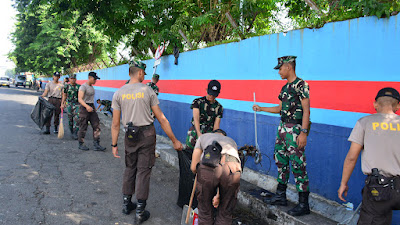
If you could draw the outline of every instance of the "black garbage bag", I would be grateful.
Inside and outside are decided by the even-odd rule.
[[[192,154],[192,152],[194,151],[185,149],[181,151],[177,151],[179,160],[180,175],[179,180],[179,191],[177,205],[182,208],[183,208],[184,204],[189,205],[191,195],[193,187],[195,176],[191,170],[190,169]],[[197,207],[198,201],[197,203],[197,198],[198,197],[194,196],[192,207],[193,209]]]
[[[38,101],[35,106],[31,113],[31,117],[34,122],[38,125],[40,129],[42,129],[46,122],[50,119],[51,119],[52,114],[55,109],[54,105],[50,103],[45,99],[43,97],[39,97]]]

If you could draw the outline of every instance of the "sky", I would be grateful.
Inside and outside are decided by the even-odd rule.
[[[7,59],[7,54],[13,49],[13,45],[10,39],[10,35],[14,28],[15,21],[16,11],[12,6],[13,2],[12,0],[0,0],[0,22],[1,20],[0,27],[0,76],[5,74],[6,69],[11,69],[15,67],[14,63]]]

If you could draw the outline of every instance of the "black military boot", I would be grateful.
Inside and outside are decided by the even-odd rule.
[[[79,149],[82,150],[86,151],[90,149],[83,143],[85,142],[79,142]]]
[[[71,134],[71,138],[73,138],[74,131],[73,128],[70,127],[69,129]]]
[[[269,204],[274,205],[287,206],[286,192],[287,186],[287,185],[279,183],[278,182],[277,191],[276,189],[276,194],[272,197],[271,198],[266,200],[266,203]]]
[[[137,205],[131,201],[132,197],[132,195],[123,195],[123,206],[122,213],[127,214],[125,215],[129,215],[131,212],[131,211],[135,210]]]
[[[43,134],[50,134],[50,127],[47,127],[46,125],[45,132],[44,130]]]
[[[100,142],[101,141],[97,140],[93,142],[94,146],[94,150],[97,151],[104,151],[107,149],[99,144]]]
[[[297,205],[292,209],[288,211],[288,214],[294,216],[300,216],[308,214],[310,214],[309,202],[308,201],[309,196],[309,192],[299,192],[299,204]]]
[[[78,131],[77,129],[75,130],[74,130],[72,134],[72,138],[75,140],[78,140],[78,133],[77,135]]]
[[[150,215],[150,212],[146,210],[145,211],[146,204],[146,200],[138,200],[136,211],[136,215],[135,217],[134,224],[140,224],[145,221],[149,219]]]
[[[55,125],[54,131],[53,131],[56,135],[58,132],[58,126]]]

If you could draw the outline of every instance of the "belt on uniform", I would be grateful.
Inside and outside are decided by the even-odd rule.
[[[379,184],[389,184],[391,187],[391,189],[400,189],[400,176],[384,177],[386,176],[381,175],[377,176],[377,177],[370,174],[368,175],[367,176],[366,181],[369,182],[369,180],[374,179],[379,179],[377,180]]]
[[[281,118],[281,121],[285,123],[298,124],[302,124],[302,119],[293,119],[285,118]]]
[[[61,101],[61,98],[51,96],[51,97],[48,98],[60,99]]]
[[[151,124],[143,126],[139,126],[140,130],[147,130],[149,128],[153,127],[153,123],[151,123]]]
[[[90,106],[94,106],[94,103],[85,103]]]

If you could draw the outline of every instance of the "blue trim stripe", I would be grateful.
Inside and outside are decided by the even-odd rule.
[[[350,112],[335,110],[329,110],[325,109],[311,108],[311,120],[313,123],[317,123],[330,125],[343,127],[348,128],[353,128],[359,118],[366,116],[371,114],[363,113]],[[244,112],[251,113],[255,113],[252,109],[253,102],[224,99],[217,99],[224,107],[225,109],[229,109]],[[179,95],[175,94],[160,93],[158,97],[161,100],[165,100],[183,103],[191,104],[194,98],[202,96]],[[95,89],[101,91],[114,92],[118,90],[117,88],[95,87]],[[275,104],[262,103],[261,106],[266,107],[275,106]],[[268,113],[267,116],[279,117],[279,114],[272,114]]]

